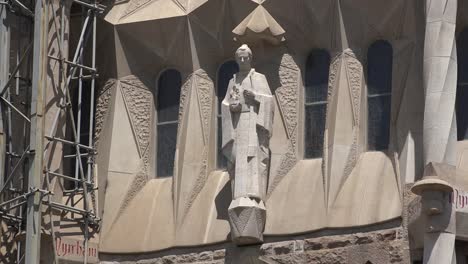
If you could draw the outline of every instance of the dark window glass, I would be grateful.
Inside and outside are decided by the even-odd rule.
[[[468,28],[465,28],[460,35],[458,39],[457,44],[458,76],[457,86],[456,103],[457,131],[457,135],[458,140],[463,140],[468,139]]]
[[[175,154],[177,139],[178,119],[180,99],[181,79],[180,73],[175,70],[171,69],[163,72],[158,81],[158,86],[157,97],[155,101],[157,105],[157,153],[156,157],[157,175],[159,177],[169,177],[173,175]]]
[[[306,63],[305,80],[305,119],[304,158],[318,158],[323,156],[324,133],[326,118],[328,84],[330,57],[329,53],[325,50],[313,50],[309,56]]]
[[[78,81],[74,81],[71,85],[70,97],[71,101],[71,108],[73,112],[75,125],[74,124],[78,137],[78,142],[83,145],[89,146],[89,121],[91,106],[91,80],[82,80],[81,89]],[[63,147],[64,154],[66,158],[63,165],[63,171],[64,175],[76,178],[81,179],[80,160],[85,178],[87,179],[88,169],[88,160],[87,151],[82,148],[79,149],[80,153],[80,158],[76,158],[77,156],[76,149],[73,145],[65,144]],[[66,134],[66,139],[73,142],[76,140],[73,132],[71,120],[67,119]],[[64,180],[64,189],[69,190],[76,188],[81,187],[81,184],[74,181]],[[93,129],[94,127],[94,119],[93,121]]]
[[[219,69],[218,75],[217,86],[218,109],[217,116],[217,169],[226,169],[227,165],[227,161],[225,157],[222,152],[222,134],[221,111],[221,105],[224,98],[226,94],[229,82],[233,75],[239,71],[238,64],[234,61],[228,61],[223,64]]]
[[[368,83],[368,150],[384,150],[388,149],[390,133],[391,101],[392,77],[393,53],[392,46],[386,41],[380,40],[375,42],[369,47],[367,56],[368,62],[367,73]]]

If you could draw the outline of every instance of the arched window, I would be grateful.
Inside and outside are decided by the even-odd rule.
[[[157,147],[156,159],[157,177],[168,177],[173,176],[175,154],[176,150],[179,108],[180,101],[181,75],[177,70],[170,69],[163,72],[160,76],[158,82],[156,100],[157,120],[156,125],[157,137],[156,141]]]
[[[463,140],[468,139],[468,28],[465,28],[461,33],[457,40],[457,44],[458,76],[457,84],[456,105],[457,129],[457,135],[458,140]]]
[[[217,169],[226,169],[227,165],[227,161],[225,157],[222,152],[222,134],[221,111],[221,104],[226,94],[229,82],[233,75],[239,71],[238,64],[234,61],[226,61],[219,69],[217,79],[217,96],[218,100],[217,115]]]
[[[304,157],[306,159],[322,157],[323,153],[324,135],[326,116],[327,102],[330,55],[326,50],[319,49],[313,50],[307,58],[305,76],[305,98],[304,102],[305,106]]]
[[[393,52],[391,44],[383,40],[378,40],[369,47],[367,55],[368,63],[367,67],[368,89],[368,135],[368,150],[376,150],[376,151],[388,149],[390,133],[391,101],[392,79]]]

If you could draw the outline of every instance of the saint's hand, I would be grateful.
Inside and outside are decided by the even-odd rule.
[[[253,91],[246,89],[242,92],[244,93],[244,97],[249,100],[255,100],[255,93]]]
[[[240,112],[242,108],[242,105],[239,103],[232,103],[228,106],[230,107],[230,111],[233,112]]]

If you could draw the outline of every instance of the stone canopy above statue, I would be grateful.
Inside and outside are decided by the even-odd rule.
[[[259,40],[265,40],[273,44],[277,44],[285,40],[284,36],[285,30],[281,26],[270,14],[261,4],[256,9],[245,18],[232,32],[236,35],[235,39],[244,42],[250,43],[255,42]]]

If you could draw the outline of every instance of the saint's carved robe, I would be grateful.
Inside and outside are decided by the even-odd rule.
[[[222,104],[222,142],[223,152],[228,160],[228,168],[231,179],[233,191],[233,199],[244,197],[254,198],[263,200],[266,193],[269,164],[269,142],[272,132],[272,125],[274,110],[274,104],[272,95],[266,79],[264,75],[256,72],[253,68],[243,80],[237,74],[230,80],[227,92]],[[244,99],[244,90],[251,90],[255,95],[254,100]],[[241,106],[241,110],[237,112],[232,112],[229,105],[234,102],[238,102]]]

